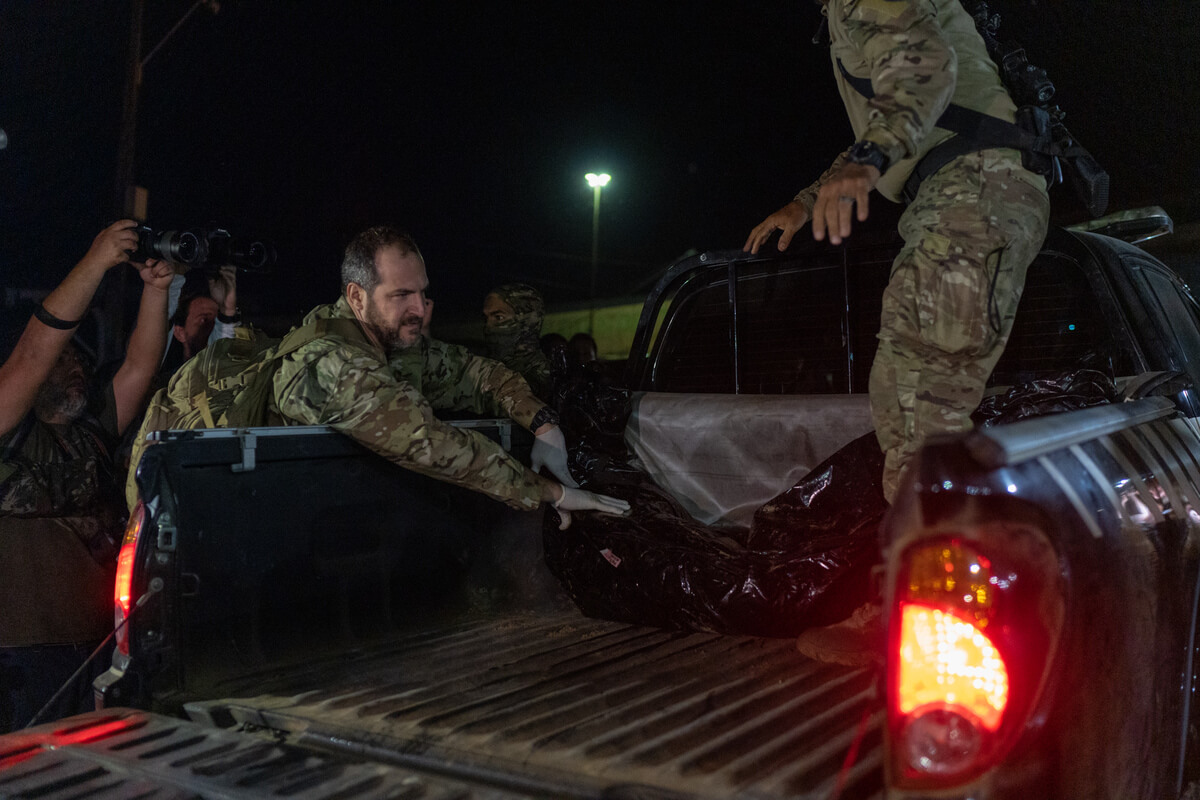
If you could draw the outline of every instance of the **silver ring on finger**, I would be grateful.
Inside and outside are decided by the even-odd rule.
[[[851,204],[855,202],[855,200],[853,197],[841,196],[839,198],[839,202],[845,204]]]

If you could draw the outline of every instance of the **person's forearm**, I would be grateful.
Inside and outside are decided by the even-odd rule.
[[[32,407],[38,389],[45,380],[62,350],[75,331],[76,327],[60,328],[47,324],[36,317],[31,318],[11,354],[0,368],[0,436],[16,426]],[[107,268],[101,263],[85,257],[71,271],[59,286],[46,297],[41,306],[49,315],[68,324],[82,319]]]
[[[542,481],[540,501],[546,503],[553,505],[562,499],[564,492],[563,485],[539,475],[538,477]]]
[[[793,199],[802,204],[811,215],[822,185],[833,175],[839,171],[847,162],[848,151],[842,151],[831,164],[814,183],[799,192]]]
[[[116,400],[118,429],[122,431],[140,411],[141,407],[164,352],[167,332],[167,290],[144,284],[136,324],[129,341],[125,360],[114,378],[114,396]]]
[[[534,395],[527,382],[520,374],[506,367],[502,363],[480,359],[480,365],[478,384],[480,393],[487,397],[497,410],[523,427],[528,428],[535,416],[546,404]]]
[[[138,316],[129,343],[126,359],[126,363],[132,362],[135,367],[153,372],[163,353],[167,329],[167,291],[144,284],[140,301]]]

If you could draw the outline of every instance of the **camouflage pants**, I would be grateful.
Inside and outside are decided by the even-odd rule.
[[[879,346],[871,371],[869,391],[877,437],[885,454],[883,488],[889,502],[893,501],[902,472],[926,436],[936,433],[965,431],[971,427],[970,415],[980,403],[986,382],[1007,343],[1028,267],[1045,240],[1050,206],[1043,178],[1022,169],[1019,153],[1011,150],[986,150],[959,157],[925,180],[898,223],[905,245],[893,263],[889,285],[884,292]]]

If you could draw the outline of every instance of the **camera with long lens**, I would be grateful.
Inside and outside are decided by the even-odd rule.
[[[196,232],[188,230],[177,231],[173,230],[156,231],[145,225],[137,226],[138,241],[136,249],[130,253],[130,260],[140,263],[150,259],[166,260],[173,263],[194,266],[200,263],[202,250],[200,242],[201,238]]]
[[[140,262],[150,259],[159,259],[186,266],[214,271],[225,265],[231,265],[243,271],[266,272],[274,265],[276,258],[275,250],[271,242],[251,237],[234,236],[224,228],[212,227],[184,230],[171,230],[157,231],[144,224],[137,227],[138,239],[137,247],[130,255],[131,261]]]
[[[276,256],[274,248],[270,242],[249,237],[232,236],[227,230],[219,228],[207,229],[204,236],[205,253],[204,266],[215,269],[225,265],[232,265],[244,271],[267,271],[275,262]]]

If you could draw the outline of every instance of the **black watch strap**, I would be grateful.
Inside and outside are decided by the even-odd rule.
[[[555,411],[548,406],[543,406],[535,415],[529,427],[531,432],[536,432],[539,428],[548,423],[556,425],[559,423],[559,418]]]
[[[241,322],[241,316],[240,311],[235,311],[234,315],[227,315],[221,312],[218,312],[217,317],[218,321],[227,324],[235,324]]]
[[[860,140],[851,147],[847,154],[847,160],[852,163],[870,165],[876,167],[880,173],[885,172],[889,164],[889,159],[878,144],[870,141]]]

